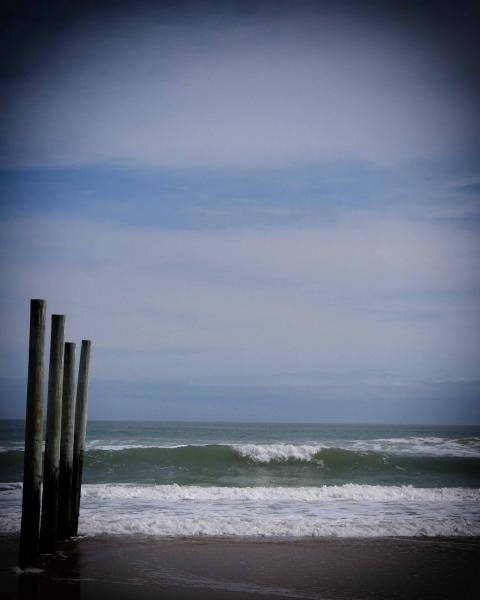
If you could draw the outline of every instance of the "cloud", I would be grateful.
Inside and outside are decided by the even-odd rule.
[[[3,140],[0,159],[4,166],[54,166],[102,163],[160,166],[244,166],[360,159],[378,164],[390,164],[457,150],[479,138],[475,95],[467,90],[467,82],[458,86],[458,72],[434,41],[415,26],[407,31],[387,19],[328,11],[268,14],[198,13],[168,18],[140,10],[127,16],[122,12],[95,20],[82,19],[50,36],[36,64],[6,82],[0,129]]]
[[[94,369],[99,377],[182,381],[228,376],[243,377],[312,371],[383,370],[409,378],[477,377],[479,339],[478,280],[478,245],[474,236],[458,228],[396,220],[348,220],[316,227],[231,231],[170,231],[153,228],[102,224],[71,217],[42,218],[37,216],[5,220],[1,229],[3,248],[2,280],[8,282],[1,307],[6,325],[2,341],[5,370],[21,373],[23,366],[12,362],[19,352],[19,341],[27,338],[28,297],[47,297],[50,311],[68,314],[68,335],[74,339],[90,336],[99,350]]]

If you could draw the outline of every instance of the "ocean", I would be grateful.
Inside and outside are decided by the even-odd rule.
[[[298,538],[309,537],[468,536],[480,536],[480,428],[386,425],[286,424],[92,421],[88,423],[79,535],[111,534],[184,537],[203,536]],[[19,531],[20,519],[24,424],[20,421],[0,421],[0,533],[13,533]]]

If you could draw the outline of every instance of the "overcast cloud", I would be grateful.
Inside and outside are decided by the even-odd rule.
[[[111,12],[107,16],[78,20],[45,39],[45,48],[35,63],[8,81],[2,113],[3,138],[7,140],[0,159],[5,166],[55,166],[114,162],[127,165],[182,166],[263,165],[356,159],[384,165],[464,150],[477,142],[479,134],[475,100],[467,81],[459,79],[459,65],[453,61],[451,49],[415,21],[401,21],[393,14],[322,9],[274,10],[270,3],[262,3],[271,8],[249,14],[198,9],[161,18],[153,9]]]
[[[326,370],[378,369],[414,378],[446,376],[475,378],[477,370],[476,345],[480,316],[477,303],[479,250],[475,237],[457,228],[378,219],[354,221],[316,228],[208,232],[166,231],[145,227],[116,227],[84,221],[35,217],[5,223],[1,230],[10,264],[4,267],[3,277],[22,299],[38,295],[55,300],[50,310],[62,310],[72,316],[73,335],[87,334],[95,338],[97,348],[113,353],[97,356],[95,370],[99,377],[118,378],[126,372],[138,379],[182,381],[184,377],[258,375],[269,373]],[[26,331],[26,303],[3,315],[9,322],[4,341],[19,346],[18,331]]]

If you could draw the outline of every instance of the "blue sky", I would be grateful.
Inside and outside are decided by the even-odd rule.
[[[47,13],[11,14],[5,42],[14,52],[2,63],[0,84],[4,100],[0,123],[0,269],[1,275],[0,416],[23,417],[29,298],[46,297],[49,313],[66,313],[68,340],[93,339],[91,417],[108,418],[480,423],[479,324],[479,147],[477,38],[471,24],[475,9],[470,3],[369,3],[327,2],[138,3],[122,2],[113,8],[64,8],[58,3]]]

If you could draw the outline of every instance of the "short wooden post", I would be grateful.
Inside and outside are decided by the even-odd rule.
[[[75,536],[78,532],[78,525],[80,506],[81,490],[83,469],[84,447],[86,430],[88,395],[89,371],[90,358],[91,340],[82,340],[77,388],[77,392],[75,414],[75,427],[74,444],[73,467],[72,502],[72,524],[71,535]]]
[[[44,553],[54,553],[56,548],[58,504],[60,451],[62,399],[64,348],[64,337],[65,315],[52,315],[52,322],[50,356],[48,391],[48,398],[44,468],[41,524],[40,539],[40,551]]]
[[[44,384],[44,353],[46,300],[32,299],[30,306],[30,327],[28,373],[26,412],[24,465],[23,488],[19,562],[20,568],[33,567],[38,566],[40,509],[42,472],[42,423]]]
[[[58,539],[65,539],[69,537],[71,529],[72,505],[73,448],[74,442],[75,400],[75,343],[65,342],[63,389],[60,456],[58,522]]]

